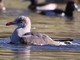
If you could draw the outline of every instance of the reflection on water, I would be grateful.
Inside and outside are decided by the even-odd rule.
[[[18,49],[17,45],[15,48],[13,45],[8,45],[6,44],[4,45],[5,44],[1,45],[5,48],[1,48],[0,46],[0,60],[80,60],[80,53],[79,49],[80,51],[80,46],[71,46],[73,45],[65,46],[42,46],[44,47],[35,46],[23,49]],[[36,21],[33,25],[35,26],[33,27],[38,27],[39,28],[38,31],[40,30],[41,32],[45,32],[43,31],[48,32],[50,31],[52,35],[52,32],[56,32],[56,29],[58,33],[59,30],[61,31],[59,32],[63,32],[63,30],[61,30],[59,29],[63,28],[65,28],[64,32],[66,32],[67,31],[71,36],[72,34],[70,33],[73,33],[77,31],[75,27],[76,27],[75,24],[76,22],[73,20],[66,20],[62,21],[61,19],[61,21],[57,21],[57,18],[55,21],[55,17],[53,21],[53,19],[49,21],[48,19],[43,19],[42,21],[42,18],[39,20],[38,21],[36,16],[36,18],[32,20]],[[27,13],[25,14],[24,10],[22,11],[18,11],[22,9],[13,9],[9,8],[11,9],[7,9],[9,10],[4,14],[13,16],[18,15],[27,15]],[[46,26],[48,26],[44,28],[43,24]],[[79,42],[80,42],[79,40],[80,40],[80,38],[77,42]],[[57,27],[60,26],[61,28],[59,28]],[[53,29],[54,26],[55,29]],[[37,18],[39,19],[39,17]],[[60,35],[61,37],[61,34]],[[52,36],[53,38],[53,35]]]
[[[68,29],[70,29],[68,30],[72,32],[75,31],[75,27],[74,24],[75,26],[75,21],[73,20],[65,20],[65,27]]]
[[[75,21],[73,20],[65,20],[65,25],[69,30],[70,28],[72,32],[74,29],[74,25]]]
[[[18,50],[11,50],[16,52],[14,52],[13,60],[30,60],[30,50],[22,50],[24,51]]]
[[[74,25],[75,21],[73,20],[71,20],[67,19],[66,21],[65,19],[65,24],[70,25]]]
[[[32,51],[31,54],[31,60],[76,60],[80,59],[79,55],[80,57],[80,53],[75,51],[76,52],[70,51]]]
[[[25,50],[27,51],[23,50],[25,51],[15,50],[7,50],[9,49],[1,50],[0,48],[0,60],[30,60],[30,50]]]
[[[49,50],[32,50],[34,51],[26,50],[22,51],[18,50],[9,50],[7,49],[3,50],[5,49],[0,49],[0,60],[80,60],[80,51],[60,51],[62,50],[58,51],[54,50],[55,51]]]
[[[44,46],[37,46],[33,45],[29,46],[18,45],[14,45],[8,44],[6,43],[10,41],[9,38],[4,38],[6,39],[0,39],[0,60],[80,60],[80,45],[73,45],[59,46],[46,45]],[[73,41],[77,43],[80,42],[80,38],[76,38],[74,40],[76,41]]]

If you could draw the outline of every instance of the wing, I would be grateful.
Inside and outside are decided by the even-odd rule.
[[[31,32],[27,34],[25,34],[22,38],[22,39],[24,42],[24,43],[28,44],[41,45],[59,45],[59,43],[53,40],[47,35],[43,33],[37,32]]]

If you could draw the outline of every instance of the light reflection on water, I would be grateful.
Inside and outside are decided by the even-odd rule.
[[[80,60],[80,45],[74,45],[60,46],[52,46],[48,45],[44,46],[36,46],[30,45],[32,46],[27,46],[13,45],[8,44],[4,43],[1,43],[0,45],[1,46],[0,49],[0,60]],[[79,43],[80,41],[79,42],[80,38],[75,38],[75,41],[76,39]],[[8,42],[5,38],[4,40],[6,40]],[[2,40],[0,41],[1,42],[2,42]]]
[[[30,60],[30,50],[25,50],[27,51],[23,50],[25,51],[15,50],[11,50],[7,49],[3,50],[5,49],[0,49],[0,60]]]
[[[5,50],[2,50],[0,49],[0,51],[1,53],[0,53],[0,60],[80,60],[80,51],[56,51],[54,50],[54,51],[50,51],[50,50],[34,50],[34,51],[30,51],[30,50],[19,51],[19,50],[7,50],[5,49]],[[6,50],[6,51],[5,51]],[[1,51],[2,51],[2,52]]]
[[[33,47],[27,46],[30,48],[23,48],[22,46],[22,48],[18,46],[18,48],[15,44],[15,46],[11,45],[10,46],[6,44],[4,45],[5,44],[1,45],[5,48],[0,48],[0,60],[80,60],[80,46],[75,46],[71,45],[67,46],[45,46],[41,47],[37,46],[31,46]],[[61,23],[61,26],[65,28],[67,30],[65,31],[64,29],[64,32],[68,31],[69,32],[70,32],[69,34],[71,35],[71,32],[77,32],[75,31],[77,31],[75,27],[75,23],[74,20],[65,20],[65,23],[64,21],[62,22],[58,22]],[[6,13],[7,15],[12,14],[10,15],[20,15],[23,13],[19,12],[21,13],[18,12],[18,14],[15,12],[14,14],[9,11],[10,12]],[[53,26],[53,21],[50,22],[50,26],[48,27]],[[43,24],[43,19],[41,23],[40,23],[41,22],[37,23],[38,25],[39,23],[41,24],[42,22]],[[77,42],[79,43],[80,42],[79,39],[80,41],[80,37]],[[41,27],[42,26],[37,26],[40,28],[38,29],[43,29],[39,27]],[[55,26],[59,26],[59,25],[55,25]],[[47,21],[44,21],[45,22],[47,23]],[[47,25],[45,24],[44,24],[45,26]],[[52,31],[51,34],[53,31],[52,29]],[[24,15],[26,15],[25,13]],[[51,23],[52,22],[52,25]],[[63,23],[63,26],[62,25]],[[60,35],[61,37],[61,34]]]

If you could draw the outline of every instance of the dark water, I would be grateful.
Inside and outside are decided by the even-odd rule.
[[[77,42],[80,42],[79,40],[80,38],[75,39],[77,38],[73,39],[75,40],[74,43],[78,43],[78,44],[72,45],[54,46],[50,45],[40,46],[29,45],[31,46],[16,45],[6,44],[10,41],[9,38],[4,38],[6,39],[0,39],[0,60],[80,60],[80,47],[79,43]]]

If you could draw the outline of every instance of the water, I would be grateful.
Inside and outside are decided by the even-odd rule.
[[[3,53],[0,53],[0,60],[79,60],[80,58],[80,51],[28,51],[30,50],[26,51],[19,51],[15,50],[17,51],[8,50],[4,49],[7,51],[1,50],[0,51]]]
[[[65,60],[63,59],[68,60],[79,60],[80,58],[80,45],[69,45],[63,46],[65,45],[61,46],[55,46],[49,45],[41,46],[31,45],[27,46],[23,45],[16,45],[6,44],[11,40],[8,38],[3,38],[5,39],[0,39],[0,60],[7,60],[5,59],[10,60]],[[80,40],[79,42],[80,38],[75,39],[77,38],[74,39],[77,40],[73,42],[77,43],[80,42]]]
[[[7,12],[4,13],[3,16],[9,17],[5,19],[7,20],[3,19],[0,23],[0,28],[3,28],[1,29],[0,30],[0,36],[3,37],[12,32],[14,27],[10,26],[12,27],[7,27],[7,28],[5,27],[4,22],[6,22],[6,20],[11,21],[10,19],[14,20],[11,18],[16,18],[15,16],[24,15],[28,16],[27,15],[31,18],[32,26],[32,31],[43,32],[50,36],[50,37],[55,38],[64,38],[69,37],[74,39],[75,40],[74,43],[79,43],[76,45],[58,46],[52,46],[48,45],[44,46],[32,46],[34,45],[29,46],[15,45],[6,44],[10,41],[9,38],[1,39],[0,42],[1,42],[0,45],[0,60],[80,60],[80,45],[77,45],[80,44],[80,40],[79,42],[80,38],[80,13],[74,12],[75,14],[74,13],[75,17],[74,20],[68,20],[63,17],[54,17],[42,16],[38,14],[34,13],[36,14],[29,12],[31,11],[26,10],[28,9],[24,7],[22,10],[21,5],[20,8],[13,8],[9,6],[9,8],[7,8]],[[14,1],[12,3],[12,1],[8,4],[12,4]],[[22,4],[18,4],[20,5]]]
[[[27,9],[15,8],[7,8],[6,11],[8,12],[4,12],[5,15],[10,16],[14,16],[25,15],[29,15],[31,13],[27,12]]]

